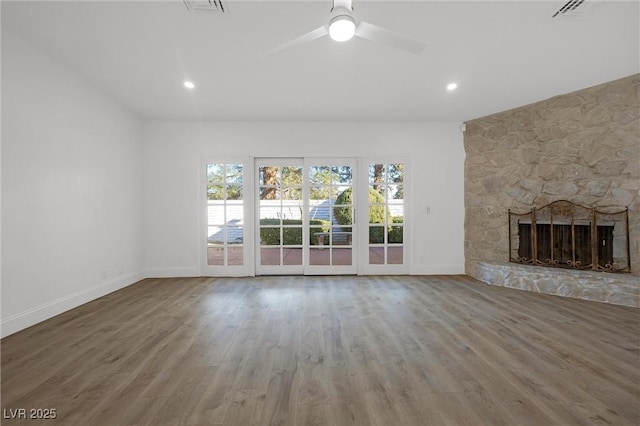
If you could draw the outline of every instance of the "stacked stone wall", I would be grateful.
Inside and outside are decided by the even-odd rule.
[[[467,274],[476,275],[478,262],[508,262],[508,209],[518,212],[524,212],[560,199],[566,199],[587,207],[629,207],[631,265],[633,277],[640,275],[640,73],[618,80],[467,122],[464,140],[466,153],[465,170],[465,252]]]

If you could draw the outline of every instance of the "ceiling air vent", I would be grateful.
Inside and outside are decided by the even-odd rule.
[[[225,13],[225,8],[221,0],[183,0],[186,6],[189,11],[203,11]]]
[[[569,0],[557,11],[552,15],[553,18],[566,16],[567,17],[578,17],[583,16],[597,4],[604,0]]]

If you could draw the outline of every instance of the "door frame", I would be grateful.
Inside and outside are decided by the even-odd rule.
[[[313,275],[336,274],[378,275],[409,274],[413,253],[412,246],[413,242],[412,231],[415,225],[411,212],[413,190],[411,157],[403,155],[386,155],[359,157],[260,157],[234,156],[209,154],[201,156],[199,163],[197,203],[200,207],[198,232],[199,256],[200,269],[203,276],[255,276],[258,270],[259,230],[259,209],[256,203],[258,182],[256,174],[259,160],[290,161],[300,160],[303,168],[303,254],[302,267],[291,271],[284,270],[260,273],[264,275],[298,274]],[[311,162],[319,163],[337,164],[342,160],[353,162],[354,218],[352,244],[352,265],[343,267],[342,265],[334,266],[308,265],[309,235],[309,183],[308,168]],[[207,264],[208,225],[207,164],[222,164],[243,164],[243,211],[244,215],[243,244],[243,266],[211,266]],[[404,213],[403,264],[369,264],[368,219],[362,220],[363,211],[367,218],[368,208],[368,166],[372,163],[396,164],[401,163],[405,165],[404,176]]]

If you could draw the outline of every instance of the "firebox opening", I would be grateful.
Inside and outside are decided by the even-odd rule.
[[[520,214],[509,211],[510,255],[510,262],[577,269],[588,269],[611,272],[630,272],[630,262],[628,236],[628,210],[609,212],[602,211],[577,205],[568,201],[560,200],[538,209],[534,209],[529,212]]]
[[[553,259],[555,266],[564,267],[572,267],[574,262],[578,265],[586,265],[590,263],[592,258],[591,225],[574,225],[575,239],[572,235],[571,225],[566,224],[560,225],[554,224],[552,233],[552,225],[536,223],[536,233],[538,242],[536,257],[540,259]],[[602,267],[613,263],[613,225],[605,225],[597,227],[597,244],[596,242],[598,264]],[[531,223],[519,223],[518,227],[520,239],[520,244],[518,248],[518,255],[522,258],[532,258],[532,240]],[[575,261],[573,254],[575,246]]]

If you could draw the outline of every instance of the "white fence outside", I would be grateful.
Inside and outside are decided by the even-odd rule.
[[[244,200],[229,200],[225,202],[221,200],[208,200],[208,242],[213,243],[222,243],[224,239],[225,226],[226,228],[228,243],[242,243],[243,236],[244,218],[243,212],[244,206]],[[303,205],[301,200],[260,200],[260,219],[287,219],[302,220]],[[333,200],[309,200],[309,218],[329,221],[333,224],[337,224],[333,213]],[[389,210],[392,216],[403,216],[404,207],[400,199],[397,204],[388,204]]]

